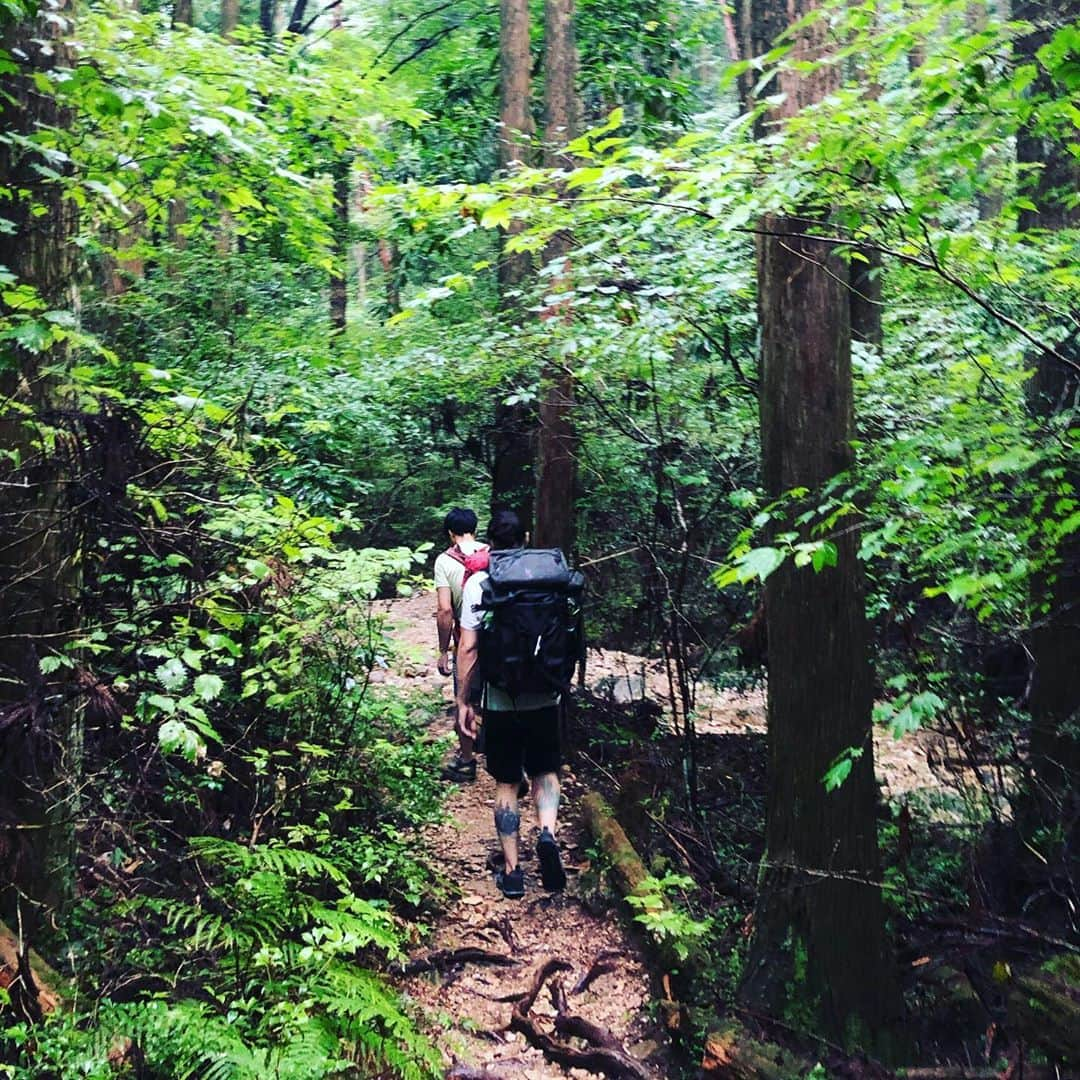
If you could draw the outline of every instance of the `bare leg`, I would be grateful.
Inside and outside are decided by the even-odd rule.
[[[518,810],[518,782],[508,784],[496,783],[494,806],[494,817],[497,834],[502,848],[506,872],[513,871],[518,866],[520,818]]]
[[[541,829],[547,828],[554,836],[556,828],[556,823],[561,791],[559,780],[555,772],[540,774],[532,779],[532,787],[538,820]]]

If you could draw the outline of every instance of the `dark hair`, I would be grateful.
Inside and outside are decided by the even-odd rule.
[[[458,536],[466,534],[474,534],[477,528],[478,520],[476,513],[471,509],[455,507],[444,518],[444,529],[453,536]]]
[[[492,548],[496,550],[515,548],[523,546],[525,541],[525,531],[520,519],[514,511],[507,509],[501,509],[493,512],[487,531],[487,536]]]

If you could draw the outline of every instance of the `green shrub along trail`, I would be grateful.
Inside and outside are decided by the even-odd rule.
[[[1077,970],[1080,791],[1080,347],[1079,5],[1076,0],[534,0],[334,0],[4,0],[0,29],[0,1075],[36,1080],[586,1076],[1061,1078],[1080,1070]],[[491,780],[453,788],[438,778],[453,741],[436,651],[431,572],[453,506],[516,509],[537,546],[562,546],[586,577],[587,669],[565,704],[564,895],[547,895],[527,860],[525,900],[505,901],[490,878]]]

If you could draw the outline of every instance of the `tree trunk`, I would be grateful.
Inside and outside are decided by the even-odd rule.
[[[530,138],[535,129],[530,106],[530,80],[531,62],[530,39],[530,17],[528,0],[500,0],[500,111],[498,143],[500,168],[505,172],[511,172],[520,165],[528,164],[530,155]],[[504,249],[500,258],[498,276],[503,304],[507,306],[507,294],[517,290],[528,277],[531,270],[531,255],[527,252],[508,252]],[[522,222],[513,220],[507,228],[505,237],[509,238],[521,232],[524,227]]]
[[[537,479],[534,542],[538,547],[558,547],[570,553],[574,543],[577,438],[572,418],[575,395],[573,374],[566,367],[548,363],[542,381],[537,448]],[[577,64],[573,30],[574,0],[545,0],[545,100],[544,165],[549,168],[569,167],[573,162],[561,148],[575,136],[577,121],[575,83]],[[568,284],[571,236],[559,233],[550,241],[544,254],[547,262],[561,261],[562,269],[552,280],[555,293]],[[540,317],[548,321],[569,322],[573,314],[565,304],[546,309]]]
[[[349,214],[351,162],[346,155],[335,160],[333,168],[334,218],[333,230],[334,242],[334,269],[331,273],[329,284],[329,299],[331,328],[334,333],[341,333],[346,329],[348,296],[347,287],[347,273],[349,249]]]
[[[882,295],[882,277],[883,263],[880,251],[860,248],[860,254],[867,260],[857,259],[851,263],[850,312],[852,338],[871,346],[878,353],[883,349]]]
[[[491,509],[510,508],[518,514],[527,531],[532,531],[533,505],[536,486],[535,462],[538,418],[534,405],[519,402],[510,404],[500,401],[495,406],[493,445]]]
[[[1031,713],[1031,759],[1037,786],[1036,801],[1045,816],[1076,822],[1079,794],[1076,781],[1080,773],[1080,674],[1075,659],[1080,656],[1080,535],[1065,538],[1057,555],[1056,566],[1034,581],[1034,599],[1038,609],[1030,640],[1035,672],[1029,702]],[[1059,230],[1080,227],[1080,208],[1072,201],[1080,185],[1080,165],[1063,142],[1055,142],[1031,126],[1017,135],[1017,163],[1038,168],[1030,175],[1028,194],[1036,208],[1020,210],[1018,223],[1020,230]],[[1018,43],[1018,58],[1037,65],[1038,74],[1030,93],[1050,96],[1061,93],[1040,64],[1036,54],[1050,40],[1054,30],[1080,19],[1080,0],[1031,1],[1017,4],[1016,17],[1034,22],[1037,28]],[[1034,414],[1047,419],[1080,406],[1080,382],[1073,371],[1046,352],[1035,359],[1035,370],[1027,391]],[[1063,480],[1073,492],[1080,490],[1080,469],[1074,465]],[[1074,338],[1068,347],[1080,359]]]
[[[786,562],[765,581],[769,644],[768,730],[769,772],[766,841],[751,950],[740,993],[746,1000],[776,1016],[792,1005],[792,995],[814,1015],[814,1029],[835,1040],[870,1045],[878,1037],[894,1000],[885,955],[884,913],[880,895],[871,719],[872,693],[861,567],[853,530],[835,537],[838,565],[818,572]],[[761,334],[760,410],[764,484],[771,499],[795,487],[807,487],[810,507],[826,481],[852,464],[853,421],[848,266],[808,233],[811,223],[804,217],[769,216],[763,221],[757,256],[759,322]],[[787,72],[770,92],[786,95],[771,120],[783,120],[833,90],[838,74],[831,66],[807,76]],[[811,10],[816,0],[754,0],[755,56],[763,53],[776,29],[777,8],[792,22]],[[795,47],[795,59],[812,59],[824,51],[823,23],[804,30]],[[850,774],[836,791],[827,792],[822,778],[837,757],[850,749],[855,755]],[[795,510],[775,530],[794,528]]]
[[[535,129],[530,106],[530,83],[531,63],[529,6],[527,0],[500,0],[500,112],[498,142],[500,169],[508,174],[530,160],[530,138]],[[516,511],[527,529],[531,532],[536,481],[535,461],[537,417],[535,408],[522,403],[507,405],[499,401],[495,408],[493,448],[491,508],[507,507]],[[531,253],[506,251],[506,241],[524,230],[524,223],[513,219],[504,231],[498,269],[500,304],[504,310],[511,310],[518,304],[522,287],[532,273]]]
[[[62,427],[66,403],[60,400],[55,371],[67,358],[62,343],[35,353],[10,342],[0,364],[0,464],[4,493],[0,508],[0,757],[5,774],[0,790],[0,907],[11,913],[19,906],[30,937],[46,909],[62,907],[73,893],[74,827],[81,756],[81,714],[76,683],[64,666],[51,675],[40,666],[44,656],[59,654],[78,626],[78,530],[69,501],[75,455],[72,436]],[[49,309],[71,308],[77,217],[60,184],[43,179],[39,167],[49,164],[27,145],[0,143],[0,216],[14,224],[14,230],[0,232],[0,260],[21,284],[33,286]],[[43,129],[70,125],[70,113],[33,83],[34,73],[71,65],[70,51],[62,39],[72,12],[71,0],[56,0],[43,18],[8,27],[1,44],[6,53],[20,58],[21,73],[5,77],[5,95],[0,102],[0,128],[32,139]]]
[[[221,0],[220,7],[220,33],[222,37],[229,38],[237,28],[239,21],[239,0]]]
[[[259,25],[264,38],[269,39],[274,36],[278,7],[277,0],[259,0]]]
[[[193,0],[174,0],[173,8],[172,21],[173,25],[193,25],[194,21],[194,15]]]
[[[385,282],[384,286],[388,310],[390,315],[396,314],[401,311],[401,303],[397,269],[397,248],[393,241],[381,237],[378,242],[378,256],[383,269]]]

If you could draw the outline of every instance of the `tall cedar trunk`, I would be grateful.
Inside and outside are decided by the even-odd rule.
[[[220,0],[220,34],[224,37],[230,37],[237,27],[239,20],[239,0]]]
[[[174,0],[172,19],[174,25],[193,25],[194,21],[194,11],[193,0]]]
[[[1034,601],[1046,611],[1037,613],[1030,641],[1035,670],[1029,704],[1032,722],[1031,753],[1041,809],[1059,820],[1072,820],[1075,830],[1080,796],[1076,782],[1080,772],[1080,630],[1080,537],[1075,533],[1063,541],[1054,569],[1034,581]],[[1019,229],[1057,230],[1080,227],[1080,209],[1073,200],[1080,185],[1080,166],[1067,147],[1028,127],[1017,138],[1017,162],[1038,167],[1030,181],[1029,196],[1037,209],[1020,211]],[[1074,371],[1046,352],[1035,359],[1035,372],[1029,384],[1029,399],[1035,414],[1046,418],[1080,406],[1080,383]],[[1016,5],[1016,16],[1036,23],[1036,29],[1017,44],[1021,60],[1037,64],[1037,54],[1057,29],[1080,19],[1080,0],[1033,1]],[[1038,64],[1038,73],[1030,93],[1051,96],[1065,94]],[[1074,493],[1080,489],[1080,467],[1073,467],[1064,479]],[[1074,339],[1064,345],[1080,361],[1080,351]],[[1064,807],[1062,801],[1072,801],[1071,809]]]
[[[853,530],[836,537],[838,564],[819,573],[785,562],[766,582],[769,653],[768,721],[769,779],[765,857],[762,864],[752,946],[741,990],[744,999],[774,1015],[781,1015],[794,996],[815,1014],[815,1029],[834,1039],[865,1044],[877,1038],[892,1002],[885,952],[884,913],[877,881],[876,795],[871,724],[872,689],[862,579]],[[763,220],[757,255],[761,346],[760,409],[764,483],[771,498],[795,487],[808,487],[810,506],[827,480],[852,464],[853,423],[848,268],[826,244],[807,236],[807,218],[773,216]],[[803,17],[817,0],[753,0],[753,56],[763,53],[783,23]],[[772,120],[782,120],[830,92],[838,75],[832,67],[808,75],[786,74],[775,89],[787,96]],[[829,793],[821,780],[833,761],[850,747],[859,754],[845,782]],[[806,60],[820,54],[820,22],[801,36],[794,51]],[[776,529],[794,528],[795,512]]]
[[[351,162],[346,155],[335,160],[333,167],[334,221],[333,227],[334,247],[334,268],[329,279],[329,296],[331,330],[338,333],[345,331],[347,320],[347,273],[349,250],[349,224],[350,178]]]
[[[573,374],[564,367],[548,364],[543,376],[537,444],[537,483],[535,513],[534,542],[539,547],[559,547],[569,553],[574,543],[577,438],[572,418],[575,394]],[[575,81],[577,64],[573,30],[574,0],[545,0],[545,100],[544,165],[550,168],[568,167],[572,161],[559,149],[575,136],[577,120]],[[549,243],[545,251],[546,262],[563,261],[563,271],[552,280],[556,292],[569,276],[570,235],[559,233]],[[569,321],[572,313],[562,304],[541,314],[547,321]]]
[[[72,894],[78,773],[81,760],[81,717],[77,687],[64,668],[52,675],[42,673],[40,659],[61,650],[78,626],[78,533],[68,500],[74,455],[73,438],[62,426],[66,405],[59,397],[55,375],[43,374],[66,360],[62,345],[36,354],[9,342],[0,358],[0,463],[5,494],[0,502],[0,814],[0,905],[9,916],[20,897],[24,927],[33,927],[46,908],[60,907]],[[76,250],[71,242],[78,224],[73,203],[65,198],[60,185],[41,179],[45,160],[27,146],[0,144],[0,216],[16,225],[12,232],[0,231],[0,262],[22,283],[33,285],[50,309],[71,307]],[[2,43],[5,52],[22,58],[24,75],[7,76],[0,106],[0,128],[32,138],[43,128],[68,126],[71,115],[35,86],[31,73],[68,66],[71,53],[62,41],[72,9],[71,0],[51,0],[42,18],[7,28]],[[19,191],[14,200],[2,193]]]
[[[530,160],[530,136],[535,128],[530,105],[531,46],[529,0],[500,0],[500,121],[498,141],[500,167],[505,173]],[[500,402],[496,405],[493,441],[491,508],[510,507],[518,513],[526,527],[531,531],[536,480],[535,465],[537,419],[534,407],[523,403],[508,405]],[[500,302],[505,311],[517,304],[520,289],[532,271],[531,253],[526,252],[507,252],[505,241],[523,231],[524,223],[514,220],[507,228],[498,267]]]
[[[519,164],[528,164],[530,154],[530,137],[534,131],[530,102],[531,53],[530,48],[530,16],[528,0],[500,0],[500,110],[498,143],[500,168],[509,173]],[[528,252],[507,253],[504,249],[499,265],[500,295],[505,298],[507,293],[518,288],[531,272],[531,258]],[[523,222],[513,221],[507,229],[508,238],[524,228]]]

